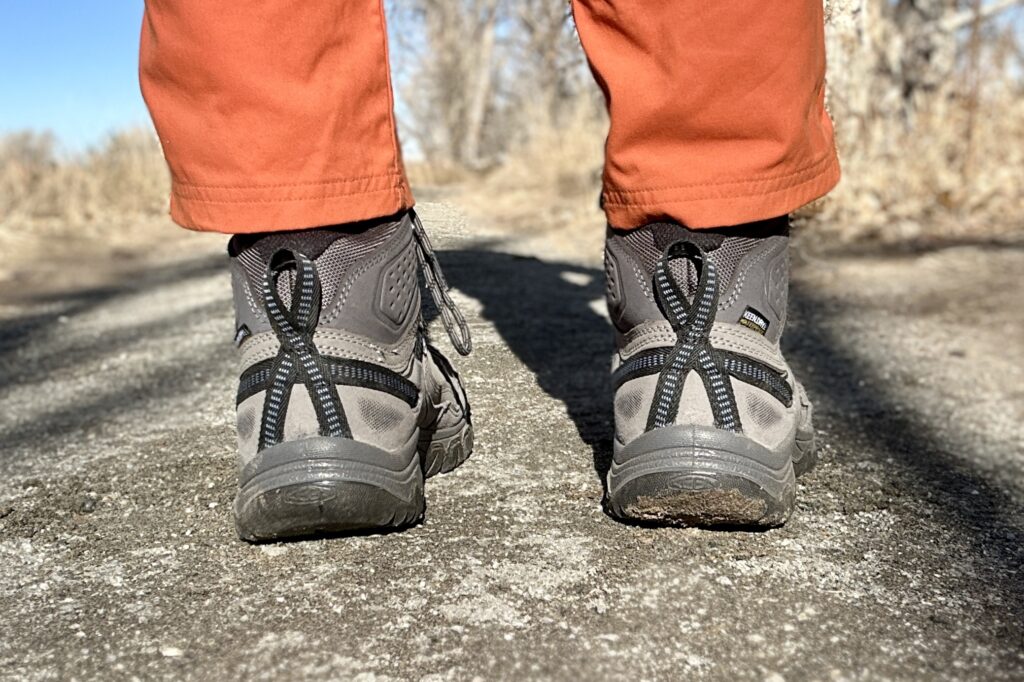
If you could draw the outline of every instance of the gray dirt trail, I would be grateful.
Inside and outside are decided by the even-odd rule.
[[[598,254],[564,256],[549,248],[537,259],[504,235],[474,235],[452,212],[436,204],[422,211],[458,300],[470,319],[477,351],[459,364],[473,403],[478,447],[459,471],[429,481],[427,521],[406,532],[255,546],[236,540],[230,510],[234,487],[233,397],[235,377],[228,283],[220,238],[191,236],[171,253],[119,268],[107,283],[43,294],[8,283],[0,315],[0,674],[2,679],[685,679],[1020,679],[1024,674],[1024,392],[1024,249],[967,245],[908,255],[811,255],[798,245],[786,352],[816,401],[821,465],[801,482],[798,512],[784,529],[752,534],[632,527],[602,513],[600,472],[607,464],[612,431],[607,373],[612,344],[600,301],[604,289]]]

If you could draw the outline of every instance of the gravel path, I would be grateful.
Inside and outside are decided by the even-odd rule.
[[[406,532],[252,547],[236,539],[229,510],[234,490],[233,361],[228,283],[220,238],[189,235],[171,253],[120,264],[106,283],[59,294],[7,289],[0,313],[0,679],[684,679],[1020,679],[1024,674],[1024,335],[1024,250],[967,246],[905,256],[797,254],[787,353],[816,401],[823,462],[801,482],[797,514],[784,529],[754,534],[639,528],[617,523],[603,513],[598,473],[607,464],[611,431],[607,370],[612,345],[600,301],[604,289],[598,258],[545,249],[538,260],[501,235],[473,236],[450,210],[430,205],[423,211],[458,300],[471,320],[477,351],[460,365],[474,406],[478,450],[461,470],[428,482],[428,520]]]

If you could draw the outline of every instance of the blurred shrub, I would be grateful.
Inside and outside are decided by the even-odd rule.
[[[63,157],[58,153],[55,140],[51,133],[21,132],[0,137],[0,226],[39,221],[59,221],[74,225],[161,215],[165,214],[169,192],[169,177],[156,136],[146,129],[133,129],[112,134],[97,147],[72,157]]]
[[[987,235],[1024,229],[1024,85],[1021,40],[1024,30],[1019,0],[829,0],[828,9],[829,107],[834,119],[843,171],[843,182],[828,198],[805,211],[830,231],[850,239],[872,236],[902,239],[920,236]]]

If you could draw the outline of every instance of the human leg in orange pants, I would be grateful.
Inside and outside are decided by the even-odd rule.
[[[736,0],[708,3],[673,0],[573,0],[578,29],[593,70],[606,96],[611,118],[602,199],[610,227],[606,244],[608,307],[616,332],[618,353],[613,366],[616,430],[613,457],[607,476],[607,505],[613,515],[642,521],[705,526],[774,526],[785,522],[794,507],[795,477],[814,465],[811,404],[780,353],[779,340],[785,323],[788,280],[788,213],[828,191],[839,179],[830,121],[823,107],[825,62],[821,0],[792,0],[763,11]]]
[[[395,134],[380,0],[298,5],[277,0],[247,3],[245,11],[211,7],[199,0],[148,0],[142,43],[141,81],[173,175],[172,217],[188,228],[238,233],[231,245],[242,377],[237,401],[242,480],[235,508],[240,535],[253,540],[355,528],[406,525],[422,516],[422,476],[414,465],[422,456],[428,473],[455,467],[471,450],[471,426],[464,392],[449,364],[420,337],[416,261],[423,263],[430,282],[440,279],[427,242],[405,211],[412,205]],[[793,458],[810,422],[801,393],[774,354],[784,317],[785,218],[729,231],[710,230],[697,247],[690,229],[732,225],[780,216],[829,189],[837,174],[828,125],[821,107],[821,11],[810,2],[744,17],[748,4],[731,1],[689,10],[680,3],[577,1],[575,11],[588,56],[609,100],[611,123],[603,200],[613,227],[609,240],[610,307],[619,335],[616,462],[609,476],[611,509],[617,514],[687,523],[777,523],[792,504]],[[468,350],[464,324],[436,285],[432,290],[459,350]],[[762,423],[777,420],[770,443],[740,418],[760,398]],[[690,257],[699,283],[679,282],[668,263]],[[703,300],[719,293],[715,271],[730,287],[720,302]],[[710,451],[721,454],[702,470],[691,462]],[[745,303],[742,325],[723,312]],[[640,433],[630,432],[640,413],[650,415]],[[715,255],[741,253],[735,263]]]
[[[783,215],[826,193],[840,178],[829,119],[824,108],[825,58],[821,0],[791,0],[761,10],[743,1],[687,2],[679,0],[573,0],[578,30],[597,80],[607,96],[611,122],[604,179],[603,203],[611,225],[625,229],[666,217],[692,228],[721,227]]]
[[[301,3],[273,0],[223,4],[193,0],[147,0],[141,43],[140,72],[143,93],[156,125],[173,178],[171,213],[175,222],[193,229],[237,233],[300,229],[390,216],[412,206],[412,197],[404,175],[393,113],[382,0],[351,0]]]
[[[443,278],[414,214],[396,137],[389,80],[384,19],[380,0],[313,2],[257,0],[236,5],[198,0],[148,0],[142,36],[141,80],[173,177],[172,218],[188,228],[234,233],[230,247],[241,377],[236,400],[241,475],[234,508],[238,533],[246,540],[263,540],[325,532],[406,526],[424,516],[424,477],[454,468],[470,454],[472,439],[469,406],[453,366],[423,337],[417,277],[421,262],[430,289],[460,352],[469,351],[468,329],[443,290]]]

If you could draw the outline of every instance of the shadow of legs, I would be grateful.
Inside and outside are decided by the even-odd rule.
[[[998,487],[971,463],[969,444],[944,442],[913,404],[902,402],[878,364],[866,360],[843,334],[840,323],[850,317],[834,302],[808,287],[793,284],[790,302],[797,325],[786,335],[787,355],[816,405],[819,426],[828,424],[839,447],[859,447],[851,456],[880,460],[893,489],[884,501],[907,521],[923,504],[935,509],[937,518],[955,534],[965,538],[986,579],[999,590],[1004,607],[1018,623],[1024,614],[1024,535],[1019,523],[1022,511],[1006,492]],[[1016,637],[1022,634],[1018,624]]]
[[[459,289],[480,302],[483,307],[482,316],[493,323],[512,351],[535,375],[541,388],[552,397],[563,402],[583,441],[592,449],[595,468],[602,481],[610,464],[611,446],[614,431],[609,374],[610,360],[613,349],[610,325],[592,306],[604,296],[604,274],[602,270],[561,262],[549,262],[497,252],[470,249],[443,252],[441,256],[444,266]]]

